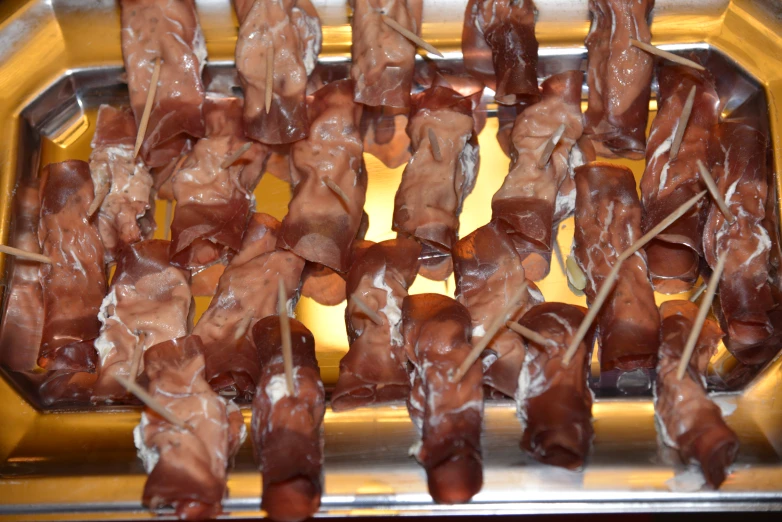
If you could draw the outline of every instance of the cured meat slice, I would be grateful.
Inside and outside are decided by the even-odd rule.
[[[483,480],[480,438],[483,415],[483,397],[481,364],[476,362],[458,383],[451,382],[451,375],[465,360],[472,348],[470,342],[471,320],[467,308],[450,298],[437,294],[421,294],[405,297],[402,308],[403,334],[407,355],[413,365],[412,390],[408,403],[409,413],[422,438],[411,449],[411,453],[426,470],[430,495],[436,503],[463,503],[468,501],[481,489]]]
[[[466,9],[462,37],[462,50],[467,71],[495,91],[495,98],[498,103],[508,105],[533,102],[538,96],[537,72],[538,52],[538,43],[535,37],[535,6],[532,0],[469,0]]]
[[[646,156],[646,169],[640,183],[641,199],[644,210],[643,229],[648,231],[688,200],[703,190],[705,186],[699,176],[698,160],[708,165],[709,134],[719,117],[719,100],[710,74],[683,65],[664,65],[659,72],[660,98],[659,109],[651,127]],[[698,278],[702,244],[703,227],[708,210],[708,198],[702,198],[693,208],[658,235],[645,247],[653,284],[656,290],[665,293],[679,293],[690,289]],[[686,100],[693,86],[696,90],[693,106],[676,159],[671,160],[670,151]]]
[[[647,125],[654,63],[653,56],[629,44],[631,38],[647,43],[651,42],[649,21],[655,0],[589,0],[589,8],[592,18],[591,28],[585,42],[588,53],[587,81],[588,85],[588,108],[585,114],[585,132],[593,141],[599,155],[610,157],[616,155],[636,159],[642,158],[645,151]]]
[[[155,59],[161,60],[158,84],[140,154],[149,168],[165,165],[179,154],[172,150],[171,143],[183,139],[187,136],[202,137],[205,131],[203,111],[205,96],[202,74],[206,61],[206,45],[199,23],[194,0],[120,0],[122,49],[130,96],[130,100],[137,125],[141,121],[153,73]]]
[[[201,338],[205,346],[206,378],[216,391],[229,392],[248,398],[254,393],[260,371],[257,352],[251,337],[252,328],[259,319],[277,313],[278,293],[278,281],[282,280],[287,293],[287,309],[292,312],[298,297],[301,276],[305,261],[289,251],[279,250],[275,247],[281,223],[267,214],[253,213],[244,237],[241,249],[231,260],[220,278],[217,291],[208,308],[194,328],[193,333]]]
[[[117,267],[111,283],[110,291],[103,301],[98,317],[103,325],[94,345],[100,357],[99,376],[93,396],[94,401],[123,399],[127,395],[126,390],[115,380],[116,375],[133,381],[143,369],[141,354],[152,346],[184,336],[188,333],[191,304],[190,273],[171,265],[168,257],[170,242],[162,240],[145,240],[126,247],[118,259]],[[134,369],[134,356],[139,358]]]
[[[687,371],[681,380],[677,378],[677,372],[689,334],[692,329],[698,310],[697,305],[688,301],[668,301],[661,305],[660,312],[662,319],[662,338],[655,391],[655,417],[658,430],[667,446],[677,449],[684,463],[695,462],[699,464],[708,485],[716,489],[721,485],[738,452],[739,443],[736,434],[727,426],[722,417],[720,408],[708,398],[705,388],[705,372],[723,334],[715,320],[707,319],[698,337]]]
[[[348,302],[345,315],[350,345],[350,349],[340,362],[340,376],[331,398],[332,410],[339,411],[390,401],[407,399],[410,391],[410,381],[401,329],[402,323],[401,304],[417,274],[420,245],[412,239],[401,237],[368,246],[355,258],[348,274],[347,293]],[[382,324],[376,324],[357,303],[354,294],[382,320]]]
[[[577,190],[575,217],[574,258],[588,279],[585,291],[589,303],[593,301],[620,254],[641,237],[641,209],[632,172],[628,168],[602,163],[591,163],[575,169],[575,178]],[[597,317],[601,371],[606,372],[615,369],[626,371],[642,368],[654,368],[658,352],[660,320],[648,272],[645,253],[641,249],[623,263],[614,287]]]
[[[115,108],[108,105],[101,105],[98,112],[95,134],[91,144],[93,150],[90,156],[90,170],[96,193],[95,199],[103,197],[97,216],[97,226],[105,249],[107,262],[115,261],[121,249],[126,246],[146,238],[148,232],[139,221],[152,207],[152,196],[153,178],[141,159],[134,159],[134,145],[137,131],[131,110],[127,108]]]
[[[316,64],[321,47],[321,26],[317,12],[309,0],[233,0],[240,24],[236,50],[236,62],[240,80],[245,96],[243,119],[245,131],[248,137],[269,144],[291,143],[305,138],[309,131],[306,91],[308,79]],[[266,109],[267,67],[270,60],[273,68],[271,105]]]
[[[727,346],[732,347],[734,356],[748,365],[754,362],[750,354],[743,358],[741,346],[758,344],[772,336],[773,328],[768,314],[775,306],[769,282],[769,261],[772,244],[771,239],[763,223],[768,192],[766,165],[766,136],[753,128],[742,123],[726,122],[716,126],[712,131],[709,153],[712,160],[712,175],[734,219],[733,223],[728,221],[716,204],[710,208],[703,236],[703,247],[706,260],[710,267],[716,266],[717,260],[724,252],[729,252],[719,286],[720,308],[729,342]]]
[[[177,203],[171,227],[172,240],[171,249],[171,262],[177,266],[193,269],[202,268],[219,260],[222,256],[239,250],[248,220],[252,202],[252,191],[262,176],[265,163],[269,153],[267,148],[260,144],[248,141],[244,136],[241,125],[242,101],[237,98],[210,98],[206,102],[206,136],[196,143],[193,150],[172,178],[173,192]],[[223,168],[222,164],[247,143],[251,143],[250,148],[230,166]]]
[[[433,279],[446,279],[452,270],[450,251],[457,239],[458,219],[463,202],[474,186],[479,168],[479,149],[472,116],[472,103],[470,99],[447,87],[435,86],[413,96],[413,104],[408,130],[412,145],[413,154],[404,171],[394,202],[393,229],[401,234],[411,235],[423,244],[421,274]],[[437,140],[437,150],[432,150],[431,133]]]
[[[543,345],[526,339],[527,351],[519,377],[516,398],[523,434],[520,447],[542,463],[573,469],[581,469],[589,451],[594,434],[592,423],[592,394],[587,381],[594,329],[587,334],[567,368],[561,363],[573,336],[587,313],[585,308],[562,303],[544,303],[531,308],[518,323],[546,338],[549,342]]]
[[[361,106],[353,102],[353,84],[349,79],[327,84],[313,95],[308,108],[312,124],[309,137],[292,145],[291,169],[293,192],[277,243],[278,247],[290,250],[306,260],[324,265],[339,272],[346,272],[349,267],[352,243],[361,225],[367,185],[367,175],[363,160],[363,147],[359,132],[361,113]],[[327,185],[330,181],[346,196],[345,200]]]
[[[186,424],[187,429],[177,427],[147,407],[142,414],[140,423],[133,431],[134,443],[148,475],[143,492],[143,502],[150,510],[172,505],[178,517],[185,520],[207,520],[221,513],[221,503],[227,492],[227,470],[247,434],[242,414],[235,404],[220,397],[214,392],[204,378],[204,361],[198,336],[188,336],[155,345],[144,354],[145,372],[149,379],[148,392],[157,402]]]
[[[283,522],[297,522],[310,517],[318,511],[322,492],[321,480],[323,461],[323,421],[325,413],[325,393],[316,359],[314,338],[306,327],[294,319],[290,320],[294,393],[289,395],[284,368],[280,325],[278,316],[269,316],[257,322],[252,332],[257,348],[262,371],[252,407],[252,435],[256,457],[263,479],[262,507],[271,519]]]
[[[549,77],[541,86],[541,101],[527,108],[516,118],[511,135],[511,152],[512,164],[503,184],[492,199],[492,219],[499,222],[501,227],[508,231],[524,264],[528,279],[538,281],[549,273],[554,227],[559,221],[570,216],[575,208],[575,188],[571,181],[574,168],[584,163],[584,155],[576,143],[581,137],[583,131],[582,116],[580,106],[583,75],[582,71],[569,71]],[[544,168],[538,166],[541,155],[550,137],[556,133],[562,124],[566,127]],[[568,189],[561,193],[559,188]]]

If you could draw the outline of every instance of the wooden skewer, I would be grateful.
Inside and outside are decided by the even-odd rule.
[[[161,404],[136,383],[118,375],[114,375],[114,378],[127,390],[134,395],[148,407],[170,423],[180,428],[189,430],[192,429],[188,424]]]
[[[560,140],[566,128],[565,124],[561,124],[548,139],[537,162],[538,168],[542,169],[547,165],[553,152]]]
[[[99,185],[96,189],[94,193],[94,197],[87,211],[88,218],[91,218],[95,213],[101,206],[105,198],[108,194],[110,190],[110,183],[104,182]]]
[[[684,104],[672,143],[669,155],[670,162],[676,159],[682,142],[684,133],[693,109],[694,102],[696,91],[696,86],[693,85]]]
[[[348,209],[351,203],[350,199],[344,191],[328,176],[323,176],[322,180],[328,188],[334,192],[344,204]]]
[[[732,214],[725,200],[719,191],[715,182],[711,174],[702,161],[698,158],[697,164],[699,172],[711,195],[726,219],[731,223],[735,222],[735,218]]]
[[[287,303],[285,285],[280,278],[278,289],[278,305],[277,309],[280,322],[280,327],[282,342],[282,348],[284,367],[288,392],[290,396],[295,396],[295,388],[293,374],[292,351],[291,332],[289,318],[287,314],[286,303]]]
[[[224,160],[221,165],[221,169],[226,169],[233,165],[237,160],[249,150],[252,145],[252,142],[248,142],[238,149]]]
[[[158,57],[155,59],[153,71],[148,92],[145,106],[139,126],[134,151],[134,158],[137,157],[145,136],[153,103],[158,86],[158,82],[160,74],[162,60]]]
[[[509,317],[520,307],[519,302],[526,291],[529,283],[525,280],[510,300],[502,312],[490,325],[485,334],[473,347],[469,354],[451,377],[451,382],[456,383],[460,381],[480,356],[484,349],[487,347],[501,327],[505,325]]]
[[[442,162],[442,156],[437,137],[433,129],[429,127],[428,132],[428,138],[430,142],[433,158],[438,162]]]
[[[47,256],[41,254],[30,252],[13,247],[8,246],[4,245],[0,245],[0,252],[5,254],[10,255],[24,259],[43,263],[48,264],[54,264],[51,258]]]
[[[164,239],[169,241],[171,234],[171,226],[173,211],[173,202],[170,200],[166,200],[165,216],[164,231]]]
[[[696,302],[701,295],[705,290],[706,288],[706,284],[702,283],[692,294],[689,299],[689,301],[694,302]]]
[[[146,339],[146,332],[140,332],[134,348],[133,357],[129,373],[131,380],[135,382],[137,378],[140,365],[141,361],[144,351],[144,347]],[[144,340],[141,339],[143,335]]]
[[[351,299],[361,311],[377,325],[382,326],[384,322],[381,317],[364,302],[356,291],[351,297]]]
[[[567,272],[564,259],[558,242],[555,236],[552,240],[552,249],[559,265],[563,275],[567,276]]]
[[[267,114],[270,112],[273,92],[273,79],[274,57],[274,44],[272,40],[268,47],[266,57],[266,79],[265,102],[265,110]]]
[[[383,14],[380,16],[384,23],[415,44],[430,53],[440,57],[444,57],[442,53],[433,46],[414,33],[405,28],[392,18],[391,18]]]
[[[634,39],[630,39],[630,43],[634,46],[649,53],[679,64],[691,67],[700,71],[705,71],[705,68],[701,65],[693,61],[674,54],[660,49],[650,44]]]
[[[238,324],[234,334],[234,339],[235,341],[240,339],[244,336],[248,329],[254,317],[254,311],[252,308],[247,311],[247,313],[242,319],[240,323]]]
[[[720,256],[706,288],[705,295],[699,307],[693,326],[683,350],[683,354],[678,366],[676,375],[678,380],[681,380],[685,374],[696,345],[699,336],[710,308],[727,259],[728,252],[726,251]]]
[[[532,330],[528,328],[521,325],[514,321],[507,321],[506,326],[520,335],[525,338],[529,340],[538,344],[543,345],[551,344],[553,342],[551,340]]]

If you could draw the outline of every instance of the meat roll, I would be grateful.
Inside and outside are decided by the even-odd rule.
[[[527,351],[518,381],[516,397],[518,412],[523,431],[521,448],[542,463],[576,470],[581,468],[589,451],[594,434],[592,423],[592,394],[587,382],[594,328],[585,336],[569,365],[565,368],[561,363],[573,336],[586,315],[586,308],[562,303],[544,303],[530,309],[518,323],[540,334],[550,342],[542,345],[526,339]]]
[[[620,254],[641,237],[641,209],[632,172],[628,168],[602,163],[591,163],[576,169],[575,178],[577,189],[573,256],[588,280],[585,290],[589,303],[593,301]],[[601,371],[605,372],[615,369],[626,371],[642,368],[654,368],[658,351],[660,321],[648,272],[645,253],[641,249],[623,263],[614,287],[598,316],[598,335]]]
[[[707,484],[716,490],[725,479],[727,468],[731,466],[737,454],[739,443],[736,434],[727,426],[722,417],[720,408],[708,398],[704,385],[704,377],[711,357],[715,352],[723,333],[715,321],[707,319],[699,335],[687,371],[680,381],[676,375],[687,339],[693,326],[698,310],[697,305],[688,301],[668,301],[661,305],[660,312],[662,319],[662,338],[655,390],[655,417],[658,430],[665,444],[678,450],[680,456],[685,463],[694,462],[700,465]]]
[[[340,376],[331,398],[332,410],[339,411],[390,401],[407,399],[410,389],[410,382],[401,329],[402,325],[401,304],[417,274],[421,247],[412,239],[400,237],[395,239],[372,245],[356,256],[348,274],[347,291],[348,302],[345,317],[350,345],[350,349],[340,362]],[[376,324],[357,303],[354,294],[382,320],[382,324]]]
[[[435,503],[467,503],[481,489],[483,480],[480,438],[483,414],[482,372],[480,363],[476,362],[458,383],[450,382],[451,375],[463,362],[472,348],[470,342],[471,318],[466,308],[454,300],[438,294],[420,294],[406,297],[402,309],[404,342],[408,357],[413,365],[412,392],[408,400],[408,408],[411,417],[421,435],[421,440],[410,449],[411,453],[426,470],[429,491]]]
[[[257,322],[252,332],[263,369],[252,406],[252,434],[256,457],[263,479],[262,507],[271,519],[282,522],[297,522],[313,516],[319,509],[322,490],[321,480],[323,460],[323,421],[325,413],[325,393],[315,355],[315,341],[308,329],[296,320],[291,319],[291,329],[294,394],[289,394],[284,368],[279,320],[278,316],[269,316]]]
[[[321,47],[321,27],[317,12],[309,0],[233,0],[240,26],[235,55],[237,71],[245,95],[244,116],[244,130],[248,137],[269,144],[291,143],[305,138],[310,130],[307,111],[306,92],[307,81],[315,66]],[[267,67],[270,60],[273,66],[271,103],[267,112],[266,105]]]
[[[198,336],[189,336],[153,346],[144,354],[145,372],[149,380],[148,393],[159,403],[187,425],[187,430],[177,427],[147,407],[142,414],[140,423],[133,431],[134,443],[148,475],[143,492],[143,504],[150,509],[172,506],[181,520],[208,520],[221,513],[221,501],[227,494],[227,470],[247,434],[242,414],[233,402],[229,402],[214,393],[204,377],[204,361]]]
[[[646,140],[645,134],[648,117],[654,61],[652,56],[630,44],[630,38],[647,43],[651,42],[649,19],[655,0],[588,0],[592,23],[585,42],[588,53],[587,81],[589,93],[587,110],[585,114],[585,132],[594,142],[599,155],[608,157],[616,155],[639,160],[644,155]]]
[[[287,308],[291,314],[298,298],[301,275],[305,261],[289,251],[279,250],[275,247],[281,223],[267,214],[253,213],[241,249],[231,260],[220,278],[217,291],[208,308],[194,328],[193,333],[201,338],[205,346],[206,378],[216,391],[232,392],[249,399],[254,393],[260,371],[257,353],[250,334],[254,325],[259,319],[277,313],[278,291],[278,280],[283,280],[287,294]]]

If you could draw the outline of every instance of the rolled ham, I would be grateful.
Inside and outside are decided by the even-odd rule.
[[[159,80],[140,154],[149,168],[165,166],[178,155],[182,142],[187,136],[202,137],[205,131],[203,111],[205,96],[202,74],[206,61],[206,45],[199,23],[194,0],[120,0],[122,52],[126,71],[131,104],[137,125],[141,122],[153,73],[155,59],[161,59]]]
[[[145,372],[149,379],[148,392],[157,402],[187,425],[187,430],[177,427],[147,407],[142,414],[140,423],[133,431],[134,442],[148,476],[144,487],[143,504],[153,510],[172,505],[178,518],[185,520],[208,520],[222,513],[221,503],[227,492],[227,470],[247,434],[242,414],[233,402],[228,402],[214,392],[204,378],[204,361],[198,336],[188,336],[153,346],[144,354]]]
[[[467,5],[462,35],[462,50],[466,70],[496,92],[495,98],[498,103],[508,105],[533,102],[538,98],[537,69],[538,57],[538,43],[535,37],[535,6],[532,0],[470,0]]]
[[[467,308],[470,313],[472,322],[472,338],[474,342],[483,337],[490,326],[502,313],[525,280],[525,271],[511,240],[498,223],[491,223],[478,229],[455,244],[453,251],[457,301]],[[483,358],[484,373],[483,383],[493,391],[508,397],[513,397],[516,391],[519,374],[525,354],[523,339],[515,332],[503,327],[493,338],[487,349],[491,352]],[[518,303],[519,307],[510,320],[519,320],[530,308],[544,301],[543,296],[533,283],[529,283],[528,289]]]
[[[367,185],[367,176],[362,154],[363,148],[359,130],[361,107],[353,102],[353,84],[349,79],[330,83],[315,92],[308,106],[311,124],[309,137],[292,145],[291,168],[293,195],[288,207],[288,213],[283,220],[277,246],[291,251],[306,260],[324,265],[339,272],[346,272],[349,267],[352,243],[361,225]],[[327,176],[347,197],[347,202],[327,186],[325,180]]]
[[[237,98],[211,97],[206,101],[206,136],[196,143],[193,150],[172,178],[173,192],[177,203],[171,227],[171,262],[177,266],[193,269],[203,268],[240,249],[244,231],[247,225],[252,203],[252,193],[262,174],[269,151],[264,145],[253,142],[248,150],[230,166],[223,168],[222,163],[249,141],[244,136],[241,123],[242,100]]]
[[[660,313],[662,317],[662,338],[655,391],[655,415],[658,431],[666,445],[676,449],[684,463],[695,462],[700,466],[707,484],[716,489],[721,485],[738,452],[739,442],[735,433],[727,426],[722,417],[720,408],[707,397],[704,377],[711,357],[715,352],[723,333],[715,321],[707,319],[699,335],[685,374],[681,380],[677,378],[677,372],[686,342],[694,323],[698,310],[697,305],[688,301],[667,301],[660,306]]]
[[[142,354],[153,345],[185,336],[189,331],[191,306],[190,273],[170,264],[168,255],[170,242],[162,240],[145,240],[126,247],[119,257],[109,292],[103,301],[98,317],[102,324],[100,334],[94,343],[100,358],[99,377],[92,397],[93,401],[112,401],[125,398],[128,392],[115,380],[116,375],[134,382],[143,368]],[[131,374],[134,367],[134,357],[137,374]]]
[[[402,332],[402,319],[401,306],[409,287],[417,275],[421,246],[411,238],[400,238],[366,246],[365,250],[356,256],[348,274],[347,289],[348,302],[345,314],[350,349],[340,362],[340,375],[331,398],[331,405],[335,412],[374,404],[407,399],[410,391],[410,382]],[[365,304],[382,320],[382,324],[377,324],[366,314],[353,296],[357,296]]]
[[[258,356],[251,337],[252,328],[258,320],[277,313],[278,295],[278,281],[283,281],[287,294],[287,308],[291,314],[298,298],[301,276],[305,261],[289,251],[277,250],[276,245],[280,224],[274,217],[260,213],[253,213],[240,250],[231,260],[220,278],[215,296],[193,330],[203,341],[206,364],[206,378],[215,390],[224,393],[234,393],[241,397],[250,398],[255,391],[260,371]]]
[[[261,506],[271,519],[282,522],[297,522],[313,516],[319,509],[322,492],[323,439],[323,421],[325,413],[325,393],[316,359],[314,338],[304,325],[295,320],[290,320],[294,393],[289,393],[285,375],[279,317],[269,316],[257,322],[252,333],[258,352],[260,364],[263,369],[252,406],[252,435],[256,458],[262,475],[263,485]]]
[[[625,167],[596,162],[577,168],[575,176],[577,191],[575,216],[574,257],[587,279],[585,291],[589,303],[593,301],[620,254],[641,237],[641,209],[632,172]],[[623,263],[613,289],[602,307],[597,319],[601,371],[606,372],[615,369],[626,371],[642,368],[654,368],[658,352],[660,320],[648,272],[645,253],[642,248]]]
[[[393,229],[401,234],[412,236],[423,244],[421,273],[426,277],[439,280],[447,278],[452,271],[451,248],[456,241],[460,214],[463,202],[474,186],[479,168],[479,149],[472,116],[472,104],[471,99],[447,87],[435,86],[413,96],[413,105],[407,132],[411,139],[413,155],[405,168],[394,202]],[[435,157],[429,136],[430,129],[436,137],[440,155],[439,162]]]
[[[152,230],[146,228],[140,220],[152,209],[153,202],[152,197],[153,178],[146,166],[140,158],[134,159],[134,145],[137,131],[132,111],[127,108],[115,108],[108,105],[101,105],[98,112],[95,133],[91,145],[93,149],[89,160],[92,179],[96,191],[95,199],[103,198],[97,213],[97,226],[105,249],[107,262],[115,261],[121,250],[126,246],[151,236]]]
[[[658,76],[660,95],[659,109],[652,124],[646,155],[646,168],[640,182],[641,198],[644,211],[643,230],[648,231],[688,200],[704,189],[705,185],[700,176],[697,161],[708,164],[709,135],[719,116],[719,100],[710,74],[683,65],[666,65],[661,67]],[[702,198],[692,209],[659,234],[645,247],[653,285],[657,291],[669,294],[689,291],[699,276],[700,258],[703,254],[702,241],[703,228],[708,210],[708,198]],[[696,90],[693,106],[676,159],[671,160],[670,151],[686,99],[694,86]]]
[[[483,481],[480,438],[483,415],[482,371],[480,362],[474,363],[458,383],[451,382],[451,375],[463,362],[473,347],[470,343],[471,319],[467,308],[450,298],[437,294],[421,294],[405,297],[402,309],[405,349],[414,369],[412,380],[412,391],[408,401],[409,413],[421,436],[421,440],[412,447],[410,452],[426,470],[429,492],[435,502],[448,504],[468,502],[481,489]]]
[[[511,135],[511,166],[502,186],[492,198],[492,219],[508,232],[523,262],[527,277],[534,281],[542,280],[549,272],[555,224],[573,214],[575,204],[575,187],[572,181],[573,169],[585,162],[584,155],[576,142],[580,139],[583,131],[582,116],[580,107],[583,72],[570,71],[549,77],[541,86],[542,100],[527,108],[516,118]],[[562,124],[566,127],[544,168],[538,166],[541,155],[549,139]]]
[[[309,0],[233,0],[240,26],[235,55],[237,69],[245,97],[243,118],[245,132],[248,137],[269,144],[291,143],[305,138],[309,131],[306,91],[308,79],[316,64],[322,41],[320,21],[316,10]],[[272,53],[272,95],[270,107],[266,111],[267,69],[268,53]]]
[[[527,351],[519,377],[516,395],[518,413],[522,426],[521,448],[542,463],[575,470],[582,467],[588,454],[594,434],[592,423],[592,408],[593,398],[587,382],[592,343],[594,336],[594,326],[584,337],[568,366],[561,363],[573,336],[586,315],[586,308],[562,303],[543,303],[532,308],[520,319],[520,324],[541,335],[549,341],[545,345],[526,340]]]
[[[646,135],[654,62],[651,55],[631,45],[630,38],[651,44],[649,21],[655,0],[589,0],[589,9],[592,20],[590,30],[585,42],[588,53],[587,79],[588,87],[588,108],[585,114],[585,133],[594,143],[599,155],[609,157],[616,155],[634,159],[642,158],[646,148]]]

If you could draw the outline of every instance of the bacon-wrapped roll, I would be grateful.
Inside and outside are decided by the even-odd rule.
[[[134,442],[148,476],[144,487],[143,502],[150,510],[172,505],[181,520],[207,520],[221,514],[221,503],[227,492],[227,470],[247,434],[242,414],[233,402],[229,402],[215,393],[204,378],[204,361],[200,339],[196,336],[188,336],[153,346],[144,354],[145,374],[149,378],[148,393],[159,403],[187,425],[187,430],[177,427],[148,408],[142,413],[140,424],[133,431]]]
[[[205,95],[202,74],[206,61],[206,45],[199,23],[194,0],[120,0],[122,29],[121,34],[123,58],[127,75],[131,105],[138,125],[142,117],[153,73],[155,58],[161,60],[159,80],[141,152],[143,159],[149,168],[164,166],[176,156],[172,143],[182,141],[186,136],[201,137],[205,132],[203,112]]]
[[[350,345],[350,349],[340,362],[340,375],[331,399],[332,410],[339,411],[390,401],[406,399],[411,388],[401,328],[402,324],[401,305],[409,287],[417,275],[421,246],[412,239],[401,237],[368,246],[354,258],[347,280],[347,305],[345,317]],[[376,324],[357,303],[354,294],[382,320],[382,324]]]
[[[413,236],[423,245],[421,274],[433,279],[445,279],[452,272],[451,249],[456,240],[462,203],[474,186],[479,168],[479,150],[472,115],[472,104],[470,99],[451,89],[438,85],[413,96],[413,105],[407,132],[411,139],[413,154],[404,171],[394,202],[393,229],[400,233]],[[437,148],[433,150],[430,134],[437,140]]]
[[[480,438],[483,414],[483,396],[481,363],[476,361],[457,384],[450,381],[451,376],[466,358],[472,347],[470,343],[471,319],[467,308],[450,298],[437,294],[419,294],[404,298],[402,311],[405,348],[409,359],[413,363],[412,391],[408,401],[408,408],[411,418],[421,434],[421,440],[410,451],[426,470],[430,495],[436,503],[463,503],[468,501],[481,489],[483,480]]]
[[[580,105],[583,73],[579,71],[570,71],[549,77],[541,86],[542,100],[526,109],[516,118],[511,135],[511,150],[512,164],[503,184],[492,199],[493,220],[501,222],[500,226],[508,231],[523,261],[527,276],[534,281],[542,279],[549,273],[553,238],[552,231],[556,223],[567,217],[573,212],[575,204],[575,194],[570,190],[563,194],[559,192],[564,182],[571,179],[573,169],[584,163],[584,157],[576,142],[581,137],[583,129]],[[544,145],[560,126],[564,125],[565,129],[547,164],[541,169],[538,164]]]
[[[678,450],[680,456],[685,463],[693,461],[699,464],[708,485],[717,489],[725,479],[727,469],[733,462],[738,451],[739,442],[735,433],[727,426],[722,417],[720,408],[708,398],[704,385],[704,376],[711,357],[714,353],[723,334],[716,322],[710,319],[706,320],[698,337],[693,354],[689,361],[688,370],[680,381],[676,376],[686,342],[698,311],[697,305],[688,301],[669,301],[661,304],[662,328],[660,351],[655,390],[655,418],[658,430],[665,444]]]
[[[140,358],[136,365],[137,372],[143,370],[140,357],[143,352],[154,345],[181,337],[188,333],[191,304],[190,273],[171,265],[168,257],[170,242],[162,240],[146,240],[127,246],[121,253],[108,295],[104,299],[98,316],[102,324],[100,335],[94,343],[100,357],[99,377],[93,395],[95,401],[123,399],[127,395],[125,390],[115,379],[115,375],[134,381],[139,374],[131,375],[135,356]]]
[[[205,103],[206,125],[206,137],[198,141],[179,171],[174,174],[172,181],[174,195],[177,203],[171,227],[172,240],[171,249],[171,263],[184,268],[200,268],[215,262],[227,252],[237,252],[241,246],[243,233],[247,225],[252,199],[252,193],[262,174],[269,150],[263,145],[253,142],[248,150],[228,168],[222,168],[222,163],[248,142],[243,133],[241,125],[241,98],[210,98]]]
[[[115,108],[108,105],[101,105],[98,112],[95,133],[91,145],[93,150],[90,156],[90,170],[96,193],[94,198],[102,200],[97,217],[98,230],[104,245],[107,263],[114,261],[123,247],[148,237],[152,230],[144,230],[143,224],[139,221],[152,207],[151,194],[154,180],[141,159],[134,159],[134,146],[136,135],[136,127],[131,110],[127,108]]]
[[[350,0],[353,11],[352,26],[352,54],[351,77],[354,82],[354,101],[371,106],[406,107],[410,106],[410,96],[415,66],[416,46],[398,32],[383,21],[382,16],[389,17],[415,34],[420,34],[423,4],[422,0]]]
[[[252,435],[256,457],[263,479],[262,507],[271,519],[283,522],[296,522],[310,517],[318,511],[322,492],[321,478],[323,461],[323,421],[325,413],[325,393],[315,354],[315,341],[310,331],[298,321],[291,319],[290,325],[291,333],[294,394],[289,394],[284,368],[279,317],[269,316],[257,322],[252,332],[257,349],[262,371],[252,406]]]
[[[535,37],[535,7],[532,0],[469,0],[466,9],[462,37],[462,49],[466,70],[496,92],[495,98],[498,103],[508,105],[534,101],[538,96],[537,72],[538,52],[538,43]]]
[[[349,267],[351,245],[361,225],[367,186],[367,176],[362,154],[363,148],[359,132],[361,106],[353,102],[353,83],[349,79],[330,83],[315,92],[308,107],[312,124],[309,137],[292,145],[291,168],[293,195],[278,238],[278,247],[288,249],[309,261],[321,264],[340,272],[345,272]],[[326,177],[346,196],[346,200],[326,184]]]
[[[588,53],[588,108],[585,114],[585,132],[595,144],[598,154],[605,156],[617,155],[635,159],[642,158],[645,151],[646,133],[654,63],[652,56],[630,44],[630,39],[636,39],[645,43],[651,43],[649,20],[655,0],[589,0],[589,9],[592,16],[592,24],[585,42]]]
[[[752,364],[751,350],[745,358],[741,345],[754,345],[770,337],[774,330],[767,313],[775,307],[769,283],[769,259],[772,242],[763,224],[768,187],[766,168],[766,137],[758,131],[742,123],[725,122],[716,126],[712,131],[709,153],[712,161],[712,175],[734,219],[733,223],[729,222],[716,204],[711,206],[703,233],[703,246],[706,261],[713,269],[722,253],[729,252],[719,286],[721,312],[733,355],[743,363]]]
[[[581,468],[589,451],[594,434],[592,426],[592,394],[587,381],[594,328],[587,334],[567,367],[562,366],[562,359],[576,331],[586,315],[586,308],[562,303],[544,303],[530,309],[518,323],[540,334],[551,342],[541,345],[526,339],[527,351],[519,377],[516,395],[518,414],[523,430],[521,448],[543,463],[573,469]]]
[[[455,244],[453,251],[457,300],[469,310],[472,320],[472,339],[476,340],[484,336],[486,330],[502,312],[525,279],[525,270],[509,236],[502,229],[502,224],[491,223],[478,229]],[[508,397],[514,397],[525,352],[523,340],[518,334],[504,327],[493,338],[487,349],[494,352],[483,359],[484,371],[483,381],[485,385]],[[518,320],[533,306],[543,301],[543,296],[533,283],[529,283],[529,288],[519,303],[520,307],[511,320]]]
[[[42,174],[40,194],[41,202],[38,236],[42,253],[52,260],[52,264],[40,264],[44,316],[43,331],[38,363],[43,369],[55,371],[58,377],[45,383],[40,391],[43,401],[50,402],[60,399],[84,400],[89,397],[90,387],[94,384],[98,355],[91,341],[97,337],[100,329],[98,314],[107,289],[107,281],[104,263],[104,249],[96,226],[89,222],[87,211],[93,200],[94,191],[88,164],[82,161],[73,160],[46,166]]]
[[[578,265],[587,277],[585,292],[590,303],[595,298],[619,255],[641,237],[641,209],[632,172],[628,168],[604,163],[591,163],[576,169],[575,179],[577,188],[574,242],[573,252]],[[602,307],[598,319],[601,370],[605,372],[616,368],[625,371],[641,368],[654,368],[658,351],[660,320],[643,250],[639,250],[623,263],[613,290]]]
[[[703,186],[696,161],[708,162],[708,136],[719,117],[719,100],[710,74],[683,65],[666,65],[661,67],[658,76],[660,95],[659,110],[652,124],[646,155],[647,166],[640,183],[641,199],[644,210],[643,229],[648,231],[681,205],[701,191]],[[665,293],[678,293],[690,289],[698,278],[702,244],[703,226],[706,218],[708,199],[702,198],[694,207],[653,239],[645,248],[653,284],[656,290]],[[686,127],[677,157],[671,161],[670,150],[685,101],[694,86],[696,90],[692,112]]]
[[[305,138],[310,130],[307,111],[306,90],[308,79],[316,64],[321,47],[321,26],[317,12],[309,0],[233,0],[240,26],[236,49],[236,66],[245,95],[244,116],[244,128],[247,136],[267,144],[291,143]],[[268,53],[272,53],[273,79],[271,104],[267,112],[266,105],[267,67]]]
[[[201,338],[205,347],[206,377],[216,391],[231,391],[248,398],[254,393],[260,371],[257,353],[249,334],[253,326],[259,319],[277,313],[278,293],[278,280],[283,280],[287,295],[287,307],[291,314],[298,297],[301,276],[305,261],[289,251],[275,249],[280,226],[276,219],[266,214],[254,213],[244,237],[241,249],[231,260],[220,278],[216,294],[192,332]]]

